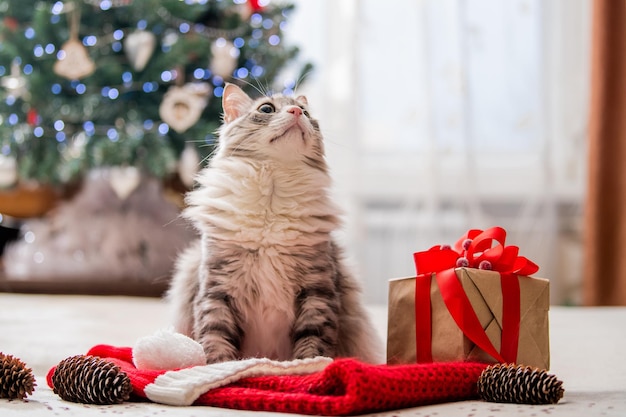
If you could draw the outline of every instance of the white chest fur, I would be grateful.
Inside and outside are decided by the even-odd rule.
[[[273,359],[284,360],[291,358],[292,350],[290,333],[295,317],[295,283],[290,279],[293,272],[289,269],[292,262],[289,255],[277,253],[272,247],[242,256],[241,260],[245,265],[238,277],[233,277],[237,281],[232,290],[236,292],[235,301],[237,308],[243,316],[243,324],[244,338],[241,348],[243,357],[268,357]]]
[[[313,245],[328,239],[328,235],[338,227],[338,209],[327,196],[331,181],[326,173],[307,167],[285,167],[275,163],[259,163],[224,160],[214,162],[214,166],[204,172],[199,181],[202,186],[190,194],[189,199],[190,206],[186,212],[186,216],[193,220],[200,231],[219,241],[235,243],[244,248],[255,250],[263,247],[303,245]]]

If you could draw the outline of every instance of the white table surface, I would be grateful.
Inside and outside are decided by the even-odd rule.
[[[167,308],[160,299],[132,297],[33,295],[0,293],[0,351],[18,357],[32,368],[37,378],[37,386],[34,393],[25,401],[0,399],[0,416],[91,416],[107,414],[126,416],[266,416],[274,413],[240,411],[206,407],[173,407],[150,403],[125,403],[120,405],[100,406],[76,404],[63,401],[48,388],[45,381],[45,372],[64,358],[83,353],[96,344],[105,343],[120,346],[132,346],[138,338],[148,335],[167,326]],[[565,396],[557,405],[539,406],[488,403],[480,401],[466,401],[418,407],[375,414],[379,416],[466,416],[470,417],[489,416],[626,416],[626,307],[586,308],[552,307],[550,315],[551,327],[551,372],[564,382]],[[386,336],[386,306],[372,306],[370,312],[381,335]]]

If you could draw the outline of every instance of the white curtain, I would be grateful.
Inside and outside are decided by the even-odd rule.
[[[521,246],[521,254],[533,259],[541,268],[537,275],[552,279],[552,303],[578,303],[580,281],[581,205],[584,194],[590,21],[590,0],[394,0],[383,2],[371,0],[296,1],[296,12],[289,21],[286,41],[300,45],[303,59],[313,61],[315,69],[298,92],[306,94],[324,131],[337,195],[346,212],[346,229],[343,240],[362,280],[369,302],[386,304],[388,278],[413,275],[412,253],[438,244],[452,243],[468,229],[501,225],[509,231],[507,243]]]

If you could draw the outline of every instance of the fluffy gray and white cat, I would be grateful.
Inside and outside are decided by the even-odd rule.
[[[367,362],[378,363],[383,361],[381,345],[362,304],[359,285],[345,266],[340,248],[334,242],[332,234],[340,225],[338,209],[329,196],[331,181],[324,155],[323,138],[317,121],[309,115],[306,97],[268,96],[254,100],[234,84],[226,84],[222,99],[224,119],[219,132],[219,146],[208,167],[202,170],[197,177],[198,186],[186,196],[188,205],[183,214],[198,228],[201,238],[179,257],[170,289],[167,296],[174,310],[176,330],[197,340],[204,348],[208,363],[251,357],[265,357],[282,360],[320,356],[337,357],[355,357]]]

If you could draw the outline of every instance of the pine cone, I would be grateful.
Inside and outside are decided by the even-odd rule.
[[[32,393],[36,385],[34,377],[30,368],[26,368],[25,363],[11,355],[6,355],[0,352],[0,398],[11,399],[23,399]]]
[[[522,365],[506,364],[498,364],[487,367],[481,374],[478,381],[478,394],[484,401],[495,402],[539,405],[546,404],[556,404],[563,396],[564,390],[562,381],[558,380],[555,375],[548,374],[545,370]]]
[[[53,391],[66,401],[100,405],[121,403],[129,399],[132,388],[128,375],[112,362],[93,356],[77,355],[63,360],[57,366],[52,377]]]

